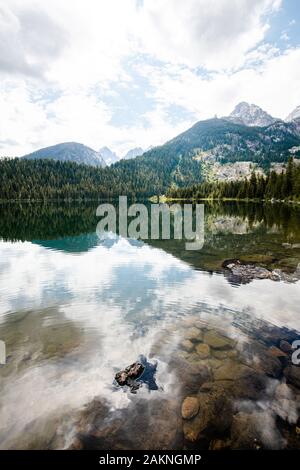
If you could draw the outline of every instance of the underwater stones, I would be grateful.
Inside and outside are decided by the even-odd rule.
[[[204,343],[201,343],[196,346],[196,352],[200,359],[205,359],[209,357],[210,355],[210,347],[209,345]]]
[[[280,449],[284,447],[285,443],[280,433],[276,427],[272,416],[267,412],[251,412],[253,413],[238,412],[233,418],[231,429],[231,449],[238,450],[250,449],[254,450],[265,449]]]
[[[230,349],[234,346],[235,342],[231,339],[222,335],[216,331],[214,330],[210,330],[204,334],[204,338],[203,339],[204,343],[208,344],[211,348],[216,349]]]
[[[266,378],[264,374],[253,371],[248,374],[242,377],[237,380],[227,382],[230,384],[230,389],[232,396],[238,399],[242,399],[257,400],[263,397],[264,395],[267,384]]]
[[[299,388],[300,388],[300,367],[298,367],[294,365],[290,365],[284,369],[283,373],[286,378],[287,382]]]
[[[221,350],[214,349],[211,353],[214,358],[219,359],[235,358],[237,357],[237,351],[235,350]]]
[[[244,351],[248,356],[248,363],[251,367],[257,371],[262,372],[271,377],[276,378],[280,376],[282,372],[283,366],[279,358],[272,355],[267,347],[257,342],[254,342],[246,346],[248,347]]]
[[[281,375],[282,371],[282,365],[279,359],[275,357],[269,356],[271,355],[267,355],[262,359],[261,359],[259,367],[259,370],[261,370],[267,375],[274,378],[278,378]]]
[[[286,357],[288,356],[287,353],[286,353],[280,349],[274,346],[272,346],[269,348],[269,352],[272,356],[280,358],[281,357]]]
[[[216,369],[220,367],[223,363],[223,361],[219,359],[214,358],[210,358],[208,362],[209,364],[212,369]]]
[[[292,352],[292,350],[293,350],[291,345],[288,341],[284,340],[281,340],[280,343],[279,348],[280,346],[280,348],[283,352],[288,353]]]
[[[260,438],[255,421],[250,413],[238,412],[233,418],[231,430],[231,441],[232,439],[231,448],[234,449],[241,449],[239,450],[247,449],[256,450],[261,449],[262,445],[259,438]]]
[[[185,338],[192,341],[202,341],[202,331],[197,328],[193,326],[194,327],[189,327],[185,332]]]
[[[224,433],[231,425],[233,409],[232,410],[232,405],[223,387],[219,387],[217,388],[213,388],[208,392],[200,393],[198,397],[199,401],[199,410],[197,415],[190,420],[184,422],[183,429],[185,439],[190,442],[197,442],[205,433],[205,436],[215,433]]]
[[[184,339],[186,340],[183,340],[180,344],[182,348],[183,349],[188,352],[191,352],[193,350],[194,346],[194,344],[188,339]]]
[[[230,448],[231,443],[229,439],[225,440],[217,439],[215,439],[211,441],[209,446],[209,450],[224,450]]]
[[[169,364],[170,370],[174,370],[179,381],[181,385],[183,395],[195,394],[198,393],[199,387],[205,382],[211,379],[210,369],[207,365],[200,362],[190,362],[177,358],[172,358]]]
[[[281,383],[276,387],[275,394],[275,398],[279,400],[282,399],[289,399],[293,400],[294,398],[294,394],[292,389],[285,383]]]
[[[182,418],[186,419],[190,419],[197,415],[197,414],[199,410],[199,402],[197,398],[195,397],[186,397],[183,402],[181,410]]]
[[[226,360],[223,364],[214,371],[214,378],[216,381],[221,380],[221,381],[226,380],[237,380],[248,375],[252,375],[254,371],[250,367],[243,365],[235,361],[230,360]]]
[[[176,352],[177,357],[181,358],[179,359],[184,359],[188,360],[190,355],[189,352],[182,350],[180,350]]]
[[[272,408],[275,413],[282,419],[291,423],[296,424],[298,419],[298,405],[296,397],[293,391],[290,386],[285,383],[280,383],[276,388],[274,395],[274,399],[272,402]]]

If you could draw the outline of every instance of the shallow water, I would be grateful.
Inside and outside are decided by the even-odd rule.
[[[285,339],[289,343],[300,337],[299,281],[292,278],[300,261],[300,210],[292,206],[226,205],[206,206],[205,246],[198,252],[185,252],[183,242],[162,240],[148,243],[116,237],[101,242],[96,235],[95,207],[79,205],[50,206],[9,204],[0,206],[0,338],[6,342],[7,364],[0,367],[1,394],[0,399],[0,448],[157,448],[164,449],[193,447],[268,448],[298,448],[300,392],[297,380],[287,373],[292,354],[272,349]],[[114,373],[137,360],[141,354],[158,364],[156,376],[158,390],[150,391],[143,385],[135,395],[113,384]],[[229,276],[221,263],[228,258],[238,258],[271,269],[279,269],[288,276],[286,280],[253,280],[244,284]],[[181,406],[185,396],[196,396],[201,409],[193,419],[182,420]],[[241,439],[236,438],[245,418],[249,423],[249,415],[254,423]],[[226,422],[218,422],[219,405]]]

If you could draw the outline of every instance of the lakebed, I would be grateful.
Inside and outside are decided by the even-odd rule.
[[[0,425],[0,448],[153,449],[262,449],[299,448],[300,367],[293,363],[291,344],[300,337],[298,265],[300,261],[300,239],[299,208],[237,204],[206,207],[205,245],[199,252],[186,252],[181,241],[161,240],[147,243],[115,236],[103,241],[97,238],[94,206],[18,206],[10,209],[1,205],[0,244],[0,338],[6,342],[7,364],[0,367],[1,392]],[[135,393],[114,383],[114,373],[139,359],[143,354],[150,364],[157,364],[154,390],[143,384]],[[243,264],[283,273],[280,279],[239,278],[224,267],[224,260],[237,259]]]

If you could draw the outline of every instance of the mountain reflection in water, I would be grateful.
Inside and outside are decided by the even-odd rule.
[[[223,259],[236,258],[272,269],[294,272],[300,260],[300,237],[299,210],[296,206],[241,204],[209,205],[205,207],[205,245],[200,252],[185,252],[183,241],[163,240],[142,242],[115,237],[109,242],[101,242],[96,235],[96,205],[24,205],[0,205],[0,338],[6,342],[7,364],[0,367],[1,394],[0,423],[0,447],[8,448],[181,448],[185,446],[247,448],[256,445],[269,448],[299,447],[295,429],[299,423],[299,396],[297,381],[289,371],[291,354],[280,349],[281,341],[292,343],[300,330],[299,305],[299,282],[277,282],[269,280],[254,280],[246,284],[232,284],[222,266]],[[115,372],[136,361],[142,353],[152,363],[157,362],[156,381],[161,387],[153,392],[142,386],[135,395],[115,389],[112,382]],[[200,403],[200,411],[191,420],[181,420],[182,400],[188,395],[196,396]],[[248,429],[243,420],[252,423],[248,435],[238,438],[240,426]],[[219,423],[216,405],[221,402],[225,420]],[[206,411],[207,423],[200,412],[204,407]]]

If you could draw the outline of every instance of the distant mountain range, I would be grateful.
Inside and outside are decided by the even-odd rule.
[[[114,152],[112,150],[105,146],[100,149],[99,152],[105,162],[108,166],[120,160],[119,156]]]
[[[94,166],[101,167],[113,165],[110,170],[127,181],[131,180],[133,174],[139,185],[143,186],[143,180],[152,181],[153,188],[162,191],[170,184],[182,186],[212,178],[234,178],[248,176],[253,164],[262,169],[266,169],[275,164],[284,164],[290,156],[300,157],[300,105],[284,120],[275,118],[256,105],[240,102],[229,116],[200,121],[184,132],[163,145],[143,151],[140,147],[134,148],[121,157],[107,147],[102,147],[98,152],[84,145],[76,143],[64,143],[42,149],[25,156],[26,159],[49,159],[74,162]],[[136,182],[132,180],[132,185],[136,186]]]
[[[27,199],[34,200],[53,199],[58,200],[110,198],[123,194],[136,197],[146,197],[165,194],[170,189],[197,185],[202,182],[211,182],[219,179],[229,181],[249,177],[254,170],[261,174],[272,168],[277,172],[282,171],[290,156],[295,157],[300,163],[300,117],[298,108],[284,120],[274,118],[256,106],[241,102],[228,117],[211,119],[200,121],[184,132],[162,145],[153,148],[134,158],[125,158],[115,161],[119,157],[107,148],[101,149],[101,153],[81,144],[73,143],[65,143],[42,149],[18,159],[0,160],[0,199]],[[103,155],[115,164],[102,168],[105,164]],[[140,149],[134,149],[129,156],[140,153]],[[86,164],[74,165],[69,161]]]
[[[300,118],[300,105],[297,107],[287,116],[286,121],[289,122]]]
[[[146,151],[141,148],[142,147],[137,147],[129,150],[126,154],[122,156],[118,155],[110,149],[109,148],[105,146],[100,149],[99,152],[108,166],[117,162],[122,159],[129,159],[134,158],[141,155]]]
[[[24,156],[23,158],[31,160],[42,159],[50,159],[60,161],[71,161],[80,164],[84,164],[97,167],[102,167],[106,166],[106,164],[100,153],[82,144],[74,142],[67,142],[44,148]]]

